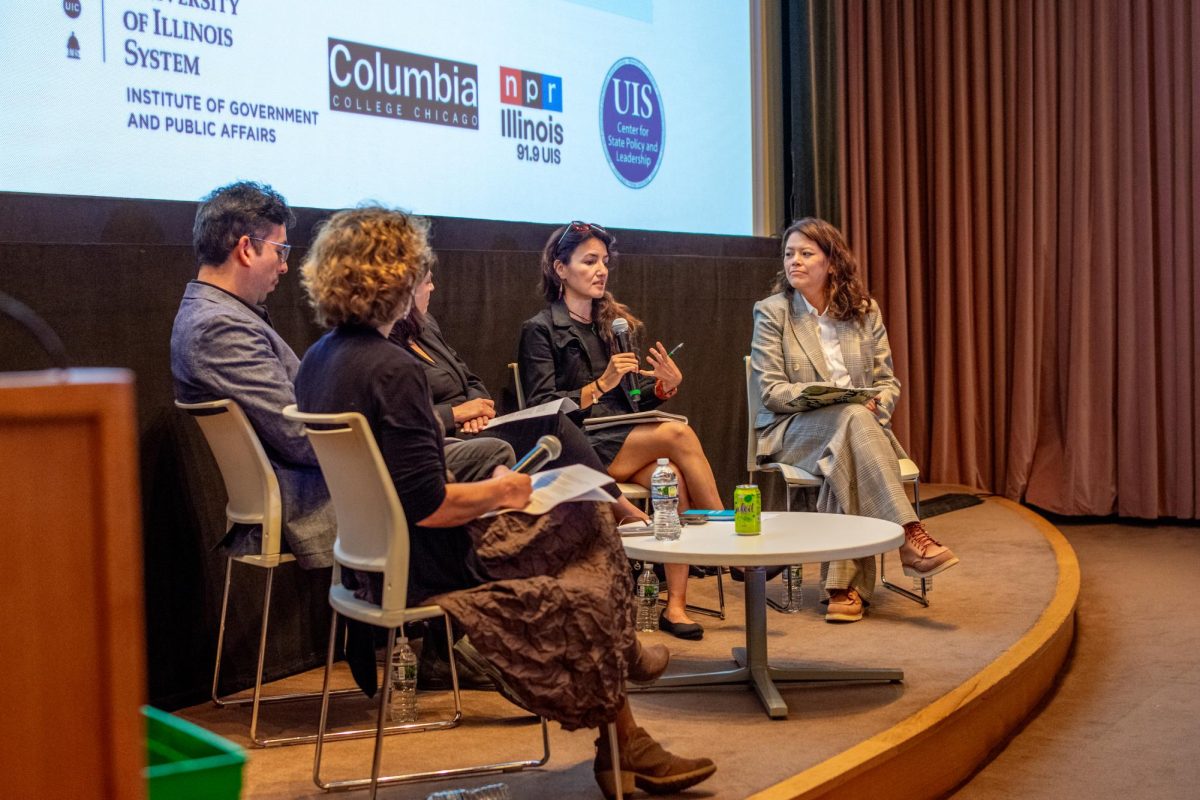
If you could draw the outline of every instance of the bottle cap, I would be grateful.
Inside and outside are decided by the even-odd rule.
[[[659,465],[669,465],[669,458],[665,457],[658,458],[656,463]]]

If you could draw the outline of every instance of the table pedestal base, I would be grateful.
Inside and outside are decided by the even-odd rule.
[[[766,596],[764,567],[746,567],[745,574],[746,647],[733,648],[733,658],[739,664],[738,668],[710,672],[664,676],[648,687],[633,687],[647,690],[737,684],[748,684],[753,686],[770,718],[777,719],[787,718],[788,710],[776,686],[775,682],[899,682],[903,680],[903,670],[886,668],[818,668],[814,667],[780,668],[769,666],[766,644]]]

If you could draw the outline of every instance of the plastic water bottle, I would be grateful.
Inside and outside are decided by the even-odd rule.
[[[416,693],[417,659],[405,636],[400,636],[396,643],[391,666],[392,691],[389,709],[389,720],[398,723],[408,723],[417,721],[418,715]]]
[[[802,590],[803,576],[803,570],[802,565],[793,565],[786,568],[784,575],[785,586],[787,591],[787,602],[783,613],[797,613],[802,610],[803,602]]]
[[[658,579],[650,563],[646,562],[643,571],[639,576],[636,584],[637,612],[636,631],[657,631],[659,627],[658,605],[659,589]]]
[[[675,540],[680,537],[681,526],[677,510],[678,506],[678,477],[670,466],[667,458],[659,458],[655,469],[651,477],[651,496],[654,514],[654,534],[656,540]]]

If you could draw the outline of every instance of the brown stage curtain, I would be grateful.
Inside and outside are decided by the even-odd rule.
[[[1193,518],[1200,516],[1200,285],[1195,268],[1200,249],[1200,10],[1192,0],[944,0],[940,2],[839,0],[811,5],[814,15],[830,14],[839,41],[834,60],[840,148],[841,224],[866,270],[869,286],[883,308],[905,394],[895,425],[928,479],[977,485],[1058,513]]]

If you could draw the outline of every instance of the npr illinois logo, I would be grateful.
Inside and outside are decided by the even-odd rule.
[[[500,66],[500,103],[557,112],[562,112],[562,78],[529,71]]]
[[[561,113],[563,106],[563,82],[561,77],[501,66],[499,70],[501,111],[501,137],[516,139],[515,158],[519,161],[555,165],[563,163],[564,125],[555,119],[554,113]]]

